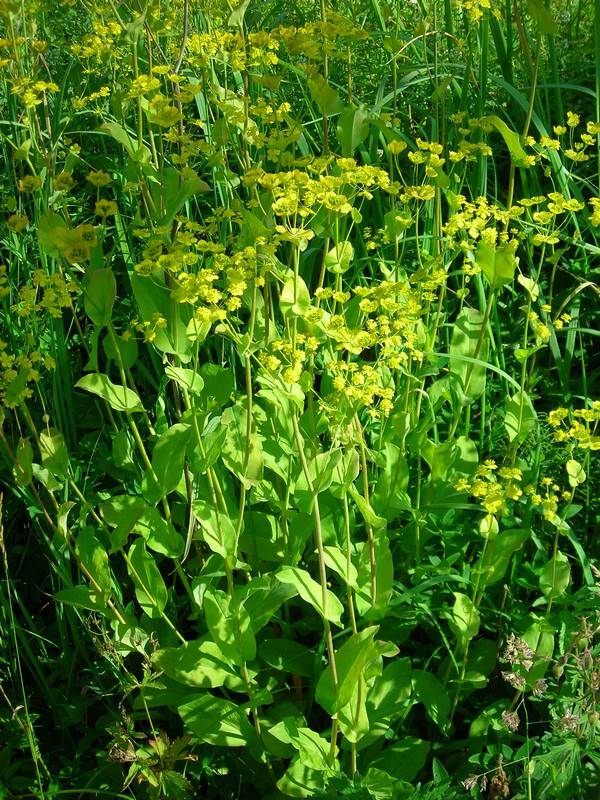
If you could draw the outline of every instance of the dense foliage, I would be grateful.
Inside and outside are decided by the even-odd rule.
[[[600,3],[523,0],[302,0],[296,3],[216,0],[0,0],[0,475],[3,487],[0,553],[0,797],[263,798],[593,798],[600,791],[600,646],[597,452],[600,446],[596,337],[600,214]]]

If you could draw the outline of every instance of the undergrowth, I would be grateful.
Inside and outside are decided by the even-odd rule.
[[[599,367],[596,354],[600,207],[600,4],[486,0],[366,0],[232,3],[221,0],[129,0],[118,2],[0,0],[0,304],[0,468],[3,487],[0,547],[0,797],[279,798],[593,798],[600,789],[598,546]]]

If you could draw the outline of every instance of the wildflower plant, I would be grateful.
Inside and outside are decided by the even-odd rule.
[[[9,770],[13,745],[1,743],[7,791],[44,797],[63,791],[98,791],[122,797],[251,796],[388,798],[474,796],[488,788],[497,796],[582,798],[583,785],[598,787],[597,632],[591,609],[597,594],[597,459],[600,406],[593,356],[597,299],[599,108],[557,75],[560,15],[537,0],[508,9],[493,0],[427,4],[228,2],[209,0],[44,4],[0,0],[0,146],[6,169],[0,185],[0,445],[4,506],[0,687],[6,709],[21,731],[19,764]],[[53,736],[65,726],[73,758],[68,764]]]

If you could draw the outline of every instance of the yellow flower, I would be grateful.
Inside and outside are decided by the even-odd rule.
[[[114,216],[117,212],[118,208],[117,204],[113,201],[105,200],[98,200],[95,205],[95,214],[103,218],[106,218],[110,216]]]
[[[23,231],[29,223],[28,217],[24,214],[17,213],[9,216],[6,223],[8,228],[14,232],[18,233]]]
[[[112,178],[109,174],[104,171],[95,171],[90,173],[86,176],[86,180],[94,186],[98,187],[102,187],[107,185],[112,182]]]
[[[32,193],[39,188],[42,184],[40,177],[36,175],[26,175],[25,177],[19,180],[18,185],[20,192]]]

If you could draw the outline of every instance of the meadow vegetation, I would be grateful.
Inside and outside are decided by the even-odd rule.
[[[600,247],[600,0],[337,0],[122,0],[0,0],[0,707],[0,798],[347,798],[351,800],[450,800],[464,797],[587,800],[600,792],[600,627],[598,278]]]

